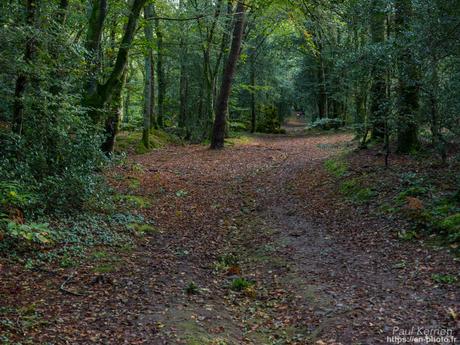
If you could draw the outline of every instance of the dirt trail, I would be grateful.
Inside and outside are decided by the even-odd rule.
[[[216,152],[201,146],[172,147],[134,158],[130,167],[116,172],[141,181],[137,193],[150,201],[150,207],[139,211],[147,219],[154,221],[157,232],[143,238],[135,251],[123,256],[124,262],[119,271],[109,274],[89,290],[87,282],[91,277],[82,273],[81,287],[89,291],[86,296],[36,296],[44,300],[50,322],[34,336],[38,343],[69,344],[256,344],[385,344],[394,327],[451,327],[448,309],[458,310],[459,294],[454,288],[431,284],[427,267],[453,261],[442,251],[432,251],[395,240],[390,235],[389,222],[366,213],[366,209],[353,209],[341,203],[336,191],[327,189],[327,174],[322,168],[323,160],[338,153],[350,142],[348,133],[316,136],[259,136]],[[218,269],[219,256],[238,255],[241,268],[230,273]],[[235,292],[228,288],[231,282],[240,276],[256,284],[246,292]],[[185,293],[192,282],[198,287],[199,294]],[[117,186],[121,192],[128,190],[128,181]]]

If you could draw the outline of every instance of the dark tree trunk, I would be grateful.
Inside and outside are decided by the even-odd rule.
[[[147,44],[147,50],[144,59],[145,76],[144,85],[144,100],[143,127],[142,142],[145,148],[149,148],[150,144],[149,141],[149,137],[151,126],[151,120],[154,115],[153,110],[154,94],[153,96],[154,89],[153,85],[154,81],[153,48],[152,50],[153,36],[153,28],[150,20],[147,21],[144,27],[144,32]],[[153,15],[152,4],[149,4],[144,7],[144,18],[151,18]]]
[[[255,91],[256,79],[255,73],[256,55],[255,57],[256,52],[253,50],[251,50],[250,59],[250,77],[251,91],[250,95],[251,107],[251,133],[254,133],[256,130],[256,122],[257,118],[256,109]]]
[[[112,98],[118,91],[120,86],[123,87],[125,79],[125,71],[128,61],[128,56],[136,31],[137,24],[140,12],[146,1],[147,0],[134,0],[130,13],[127,25],[126,25],[121,43],[119,48],[114,66],[107,80],[104,84],[96,83],[96,90],[89,90],[88,94],[86,95],[85,104],[89,109],[89,114],[95,123],[101,122],[104,106],[111,102]]]
[[[326,83],[325,72],[324,63],[320,54],[318,69],[318,73],[319,91],[318,105],[319,117],[320,119],[325,118],[328,116],[328,105],[327,98]]]
[[[119,130],[119,124],[121,116],[122,90],[123,92],[124,82],[116,85],[116,91],[115,89],[111,99],[111,103],[109,109],[109,113],[105,123],[105,132],[106,138],[101,147],[101,150],[108,155],[113,152],[115,141],[116,136]],[[126,77],[126,69],[122,77],[125,81]]]
[[[410,21],[412,17],[412,4],[411,0],[395,0],[395,18],[396,34],[399,42],[398,71],[398,86],[399,92],[398,113],[397,120],[398,124],[397,143],[397,151],[400,153],[408,153],[418,148],[417,125],[417,116],[419,109],[418,73],[414,58],[410,48],[407,44],[406,35],[406,31],[409,29]]]
[[[179,86],[180,100],[179,119],[178,124],[179,128],[185,128],[187,125],[187,108],[188,88],[188,84],[186,67],[185,62],[185,56],[181,55],[180,68],[180,75]],[[185,47],[183,44],[183,38],[181,38],[181,45],[183,45],[181,51],[185,51]]]
[[[18,134],[21,134],[23,129],[24,111],[23,97],[29,80],[27,75],[25,73],[21,73],[17,78],[15,85],[12,119],[12,131]],[[39,0],[27,0],[25,12],[27,25],[31,29],[34,27],[38,10]],[[26,45],[24,53],[24,62],[28,65],[32,63],[36,50],[36,45],[37,43],[33,33],[30,37],[27,37]]]
[[[97,92],[97,78],[98,70],[100,67],[100,55],[101,57],[100,49],[104,24],[107,14],[107,0],[92,0],[92,6],[88,26],[87,34],[85,43],[85,47],[88,54],[87,60],[89,63],[88,74],[86,88],[86,97],[87,97]]]
[[[370,114],[371,127],[372,125],[371,135],[373,139],[381,140],[384,139],[385,130],[386,106],[386,72],[384,66],[378,61],[374,63],[372,75],[373,76],[370,95],[371,97]],[[382,0],[373,0],[372,3],[371,26],[370,30],[373,44],[378,44],[383,43],[385,39],[385,19],[384,4]]]
[[[245,22],[245,7],[244,3],[240,1],[237,5],[235,17],[236,17],[233,31],[231,49],[228,57],[223,76],[216,109],[216,113],[211,141],[211,149],[219,149],[224,147],[224,142],[227,110],[228,108],[228,101],[231,93],[232,83],[236,68],[236,65],[239,57]]]
[[[164,103],[166,88],[164,69],[163,61],[164,57],[163,38],[163,33],[162,29],[160,25],[160,20],[156,16],[155,23],[155,29],[157,41],[157,63],[156,65],[157,71],[158,89],[157,124],[159,128],[164,128]],[[155,7],[152,7],[154,15],[156,15]]]

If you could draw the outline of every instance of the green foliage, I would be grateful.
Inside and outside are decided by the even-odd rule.
[[[49,224],[45,223],[41,224],[37,223],[23,224],[19,224],[13,221],[11,221],[7,224],[5,236],[16,240],[29,242],[44,245],[53,243],[53,237],[55,237],[53,231],[49,229]]]
[[[230,287],[233,290],[238,291],[242,291],[251,287],[254,285],[254,282],[246,280],[245,278],[241,277],[232,280]]]
[[[341,119],[335,118],[323,118],[317,120],[311,124],[311,128],[317,129],[328,130],[334,129],[338,129],[344,126],[345,122]]]
[[[329,159],[327,159],[324,163],[325,170],[336,177],[340,177],[344,176],[347,172],[348,168],[348,164],[344,161],[333,158]]]
[[[142,132],[123,132],[118,135],[116,141],[116,145],[115,150],[118,152],[133,152],[137,154],[144,154],[149,152],[153,149],[156,149],[164,147],[168,145],[177,145],[182,143],[179,137],[161,130],[151,129],[149,137],[149,148],[145,148],[141,140],[142,136]]]
[[[414,239],[417,238],[418,235],[416,231],[414,230],[405,230],[407,231],[402,231],[398,232],[398,238],[399,238],[403,240],[409,241]]]
[[[175,195],[178,197],[183,197],[188,195],[188,192],[183,190],[180,190],[176,191]]]
[[[146,198],[142,196],[127,194],[129,195],[117,195],[115,198],[116,201],[120,202],[120,204],[129,209],[148,208],[150,205],[150,201]]]
[[[452,275],[446,274],[433,274],[432,277],[433,280],[438,283],[443,284],[453,284],[457,282],[458,281],[458,277]]]
[[[36,195],[26,190],[25,187],[17,183],[5,181],[0,181],[0,211],[6,212],[8,208],[17,208],[22,209],[30,207],[35,203],[37,198]]]
[[[147,234],[151,234],[158,233],[159,231],[157,228],[150,224],[141,223],[143,224],[137,223],[130,223],[132,224],[128,224],[128,228],[134,231],[136,235],[137,234],[142,235]]]
[[[236,132],[248,131],[249,127],[248,123],[239,121],[230,121],[229,126],[230,130]]]
[[[256,130],[257,132],[266,133],[272,133],[276,134],[285,132],[281,129],[281,124],[279,118],[277,110],[274,106],[262,106],[260,110],[259,119]]]
[[[189,295],[194,295],[199,294],[200,290],[198,286],[193,282],[190,282],[185,289],[185,292]]]

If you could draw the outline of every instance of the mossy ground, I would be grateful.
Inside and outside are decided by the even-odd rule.
[[[149,146],[147,149],[142,142],[142,132],[122,132],[117,136],[115,148],[115,152],[126,152],[138,154],[144,154],[149,152],[154,149],[162,148],[168,145],[177,145],[183,142],[177,137],[162,130],[152,129],[149,136]]]

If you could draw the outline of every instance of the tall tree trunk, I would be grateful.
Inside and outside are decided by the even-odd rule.
[[[257,118],[256,109],[256,100],[255,98],[256,92],[255,88],[256,84],[256,77],[255,73],[256,63],[256,53],[254,49],[252,49],[250,53],[250,77],[251,91],[250,95],[251,111],[251,133],[254,133],[256,130],[256,122]]]
[[[180,66],[179,89],[180,100],[179,111],[179,115],[178,124],[179,128],[186,128],[187,124],[187,108],[188,86],[186,60],[185,62],[187,52],[183,36],[181,36],[180,41],[181,48],[180,59]]]
[[[151,120],[154,115],[153,110],[154,94],[153,96],[154,88],[153,86],[154,80],[153,49],[152,50],[153,36],[153,29],[150,18],[154,15],[152,10],[153,4],[150,3],[144,7],[144,18],[147,20],[144,28],[144,32],[147,44],[147,50],[144,59],[145,76],[144,87],[144,98],[143,121],[143,129],[142,142],[145,148],[149,148],[149,135],[151,127]]]
[[[397,120],[398,124],[397,143],[397,151],[400,153],[408,153],[418,148],[417,125],[417,116],[419,109],[419,103],[418,76],[417,69],[411,49],[407,44],[407,34],[412,16],[412,0],[395,0],[395,21],[396,33],[399,44],[398,69],[398,86],[399,92],[398,113]]]
[[[318,70],[319,93],[318,103],[319,117],[320,119],[328,117],[328,104],[327,97],[326,84],[325,69],[323,59],[321,55],[321,50],[320,50]]]
[[[107,118],[105,122],[105,132],[106,138],[101,147],[101,149],[104,153],[109,154],[113,152],[115,141],[116,136],[119,130],[119,123],[121,118],[122,104],[122,94],[123,88],[125,84],[127,70],[126,68],[122,76],[123,81],[115,86],[109,107],[109,113]]]
[[[245,22],[245,4],[240,0],[237,5],[235,17],[236,17],[233,32],[231,49],[227,61],[222,81],[216,109],[216,113],[211,142],[211,148],[216,149],[223,148],[224,144],[225,129],[226,123],[226,117],[228,109],[228,101],[230,96],[232,85],[237,63],[239,57]]]
[[[100,49],[104,24],[107,14],[107,0],[91,0],[92,4],[85,44],[85,48],[88,54],[87,60],[89,64],[87,81],[86,86],[86,98],[97,92],[97,82],[98,70],[100,67],[101,54]]]
[[[23,99],[27,84],[29,80],[28,76],[24,73],[20,73],[16,80],[15,87],[13,107],[12,118],[12,131],[18,134],[21,134],[23,129],[24,113],[24,108]],[[35,25],[38,9],[40,2],[39,0],[27,0],[25,10],[26,24],[31,31]],[[24,55],[24,61],[26,65],[30,65],[32,62],[37,49],[36,44],[37,44],[34,33],[31,33],[31,36],[27,37]]]
[[[164,104],[166,88],[163,59],[164,60],[163,36],[163,32],[161,26],[160,21],[157,16],[155,19],[155,29],[157,41],[157,62],[156,66],[157,70],[158,90],[157,117],[157,123],[158,127],[163,128],[164,126]],[[155,7],[151,7],[155,16],[156,14]]]
[[[381,140],[384,139],[385,130],[386,106],[386,74],[385,67],[378,61],[374,63],[372,75],[373,78],[371,88],[371,99],[370,112],[372,129],[371,131],[371,135],[373,139]],[[385,38],[385,19],[384,4],[382,0],[372,0],[371,27],[370,27],[372,42],[374,44],[380,44],[384,42]]]
[[[128,61],[128,56],[136,31],[137,23],[139,18],[140,12],[146,1],[147,0],[134,0],[131,9],[127,25],[125,27],[122,40],[119,47],[116,60],[113,68],[106,82],[103,84],[96,83],[96,87],[95,90],[89,90],[85,98],[85,105],[89,108],[88,112],[90,116],[96,124],[100,123],[105,105],[109,104],[111,101],[113,96],[117,94],[120,86],[123,87],[125,80],[125,72]]]

